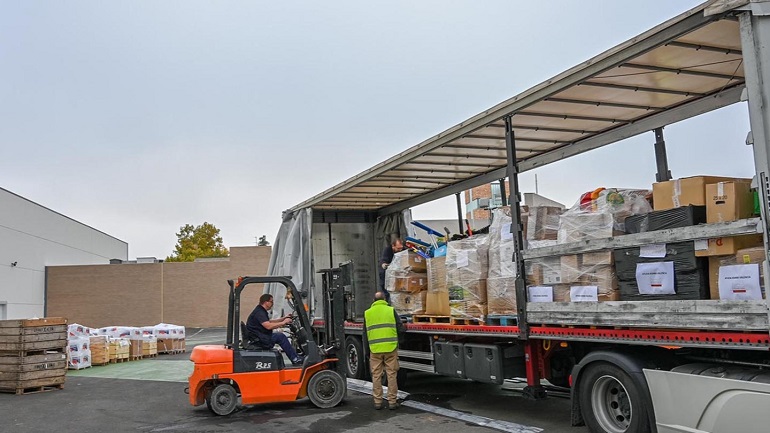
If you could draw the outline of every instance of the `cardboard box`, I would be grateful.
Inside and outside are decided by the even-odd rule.
[[[737,251],[735,259],[737,264],[761,264],[766,259],[766,255],[765,251],[764,246],[757,246],[749,248],[742,249]]]
[[[751,235],[710,239],[699,241],[694,241],[696,257],[704,257],[728,255],[734,255],[741,249],[759,246],[763,244],[763,239],[761,234],[757,235]]]
[[[662,182],[653,183],[653,202],[654,210],[665,210],[689,205],[700,206],[706,206],[707,202],[706,197],[706,185],[721,182],[726,182],[734,180],[734,178],[713,176],[695,176]]]
[[[602,271],[606,268],[611,267],[614,262],[613,254],[611,250],[574,255],[570,255],[562,256],[560,260],[561,283],[565,283],[576,282],[584,276],[589,275],[598,271]]]
[[[398,314],[404,315],[421,314],[425,312],[426,295],[426,291],[416,293],[396,292],[391,293],[391,304]]]
[[[746,179],[729,182],[722,182],[706,185],[707,209],[707,223],[725,222],[729,222],[751,217],[754,211],[753,196],[751,189],[751,179]]]
[[[604,212],[582,212],[571,214],[567,213],[560,216],[560,221],[558,233],[558,243],[569,243],[587,240],[602,239],[624,234],[626,233],[614,229],[615,222],[612,214]]]
[[[427,267],[428,289],[430,292],[445,291],[447,290],[446,271],[446,256],[441,257],[436,257],[427,261]]]
[[[718,286],[719,278],[719,269],[723,262],[729,262],[733,265],[734,256],[728,256],[713,256],[708,258],[709,287],[710,299],[715,300],[720,299]]]
[[[515,284],[516,278],[489,278],[487,281],[487,304],[488,314],[507,315],[517,315],[517,305]]]
[[[527,285],[534,285],[538,286],[558,284],[562,282],[561,271],[561,263],[559,257],[544,257],[546,258],[532,259],[526,263],[526,277]]]
[[[527,240],[557,240],[560,216],[563,212],[562,208],[547,206],[530,207],[526,225],[525,236]]]
[[[393,260],[389,266],[394,268],[408,270],[412,272],[421,273],[427,272],[427,268],[426,259],[411,251],[407,251],[406,254],[395,254]]]
[[[428,289],[428,276],[424,273],[410,273],[406,276],[402,277],[394,277],[395,283],[395,291],[412,293],[416,293]]]
[[[426,295],[425,312],[426,315],[444,316],[450,316],[449,293],[447,290],[433,291],[428,290]]]

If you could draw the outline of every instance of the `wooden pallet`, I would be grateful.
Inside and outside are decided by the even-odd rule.
[[[109,360],[111,364],[118,363],[128,362],[130,360],[127,358],[114,358]]]
[[[412,318],[413,323],[420,323],[439,324],[443,323],[444,324],[450,324],[450,316],[421,315],[413,315]]]
[[[31,394],[50,391],[59,390],[63,389],[64,385],[62,384],[57,384],[59,385],[41,386],[25,388],[9,389],[4,389],[0,388],[0,393],[13,393],[17,395]]]
[[[152,353],[154,354],[143,355],[143,358],[156,358],[158,357],[158,353]]]
[[[169,350],[161,352],[159,350],[159,354],[166,354],[168,355],[181,354],[186,352],[186,349],[176,349],[172,350]]]
[[[135,361],[142,360],[143,356],[141,355],[132,355],[127,359],[130,361]]]
[[[484,325],[485,323],[484,321],[477,319],[472,318],[468,318],[450,317],[450,324],[455,325]]]
[[[486,324],[492,326],[518,326],[518,317],[511,315],[488,315],[486,318]]]
[[[92,366],[102,366],[109,365],[110,363],[109,361],[105,362],[93,362],[92,360]]]

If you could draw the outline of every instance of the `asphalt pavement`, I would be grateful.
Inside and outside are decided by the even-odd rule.
[[[267,431],[279,433],[316,432],[384,432],[412,430],[428,433],[453,431],[476,432],[503,431],[517,433],[551,432],[556,433],[586,433],[588,429],[569,427],[569,399],[553,398],[537,402],[526,400],[517,392],[503,389],[499,386],[452,379],[426,373],[410,373],[404,391],[410,393],[402,407],[394,411],[373,409],[371,396],[351,389],[341,405],[328,409],[318,409],[306,399],[291,403],[269,404],[241,408],[226,418],[215,416],[204,406],[192,407],[184,390],[187,378],[192,370],[189,351],[195,344],[218,344],[224,341],[224,330],[188,330],[187,345],[189,353],[161,355],[156,358],[69,371],[64,389],[28,395],[0,394],[0,431],[13,433],[53,431],[64,433],[104,432],[172,432],[217,433]]]

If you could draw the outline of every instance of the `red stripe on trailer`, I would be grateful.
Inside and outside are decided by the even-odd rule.
[[[717,345],[721,344],[728,345],[740,345],[760,347],[770,347],[770,336],[764,332],[752,333],[736,332],[702,331],[690,331],[686,330],[672,331],[623,329],[625,330],[606,329],[540,327],[530,327],[530,337],[570,340],[575,339],[600,339],[634,341],[648,341],[652,344],[691,344]]]

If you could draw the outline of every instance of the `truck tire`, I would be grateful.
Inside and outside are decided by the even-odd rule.
[[[227,383],[221,383],[213,388],[209,394],[207,394],[207,405],[212,412],[220,416],[225,416],[231,414],[236,409],[238,400],[237,392],[233,386]]]
[[[592,432],[603,433],[642,433],[651,431],[648,410],[645,406],[640,387],[631,376],[617,366],[604,362],[596,362],[586,366],[585,371],[581,374],[579,396],[583,417],[586,424]]]
[[[345,396],[347,392],[345,379],[340,374],[333,370],[322,370],[312,376],[309,381],[307,387],[308,397],[314,405],[320,408],[330,408],[339,404]]]
[[[367,365],[364,353],[362,342],[360,338],[352,336],[348,336],[345,340],[345,348],[344,352],[347,377],[351,378],[364,380],[367,376]]]

